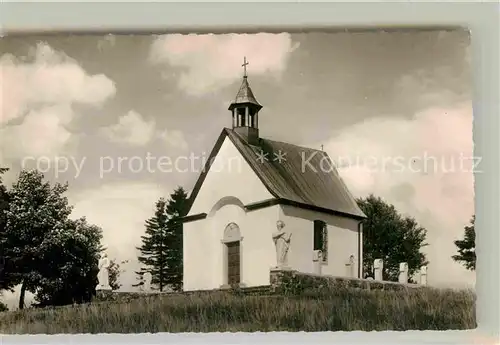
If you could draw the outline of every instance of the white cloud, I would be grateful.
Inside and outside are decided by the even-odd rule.
[[[394,204],[401,212],[416,218],[428,231],[427,237],[429,245],[426,249],[430,263],[429,268],[429,282],[438,285],[469,285],[474,283],[474,274],[465,270],[460,264],[452,261],[451,256],[457,253],[453,241],[463,236],[463,228],[469,221],[474,211],[474,199],[472,161],[463,159],[473,157],[472,126],[472,108],[470,102],[448,108],[430,108],[415,115],[413,119],[377,118],[357,124],[337,134],[324,146],[333,160],[343,159],[339,173],[356,196],[365,197],[371,192]]]
[[[3,55],[0,59],[1,72],[0,77],[0,133],[2,137],[2,150],[7,151],[3,154],[10,158],[20,158],[27,155],[56,155],[70,142],[71,134],[66,128],[76,116],[71,104],[83,104],[98,107],[115,94],[115,84],[103,74],[90,75],[74,60],[63,53],[56,51],[46,44],[40,42],[27,58],[19,59],[9,54]]]
[[[179,130],[165,130],[158,133],[158,137],[166,144],[171,147],[174,147],[182,149],[187,149],[188,145],[183,132]]]
[[[200,95],[212,91],[230,84],[242,76],[242,61],[245,55],[249,61],[248,71],[250,75],[271,75],[278,76],[285,70],[289,55],[298,45],[293,45],[290,34],[285,33],[277,34],[260,33],[253,35],[244,34],[206,35],[198,35],[194,34],[186,35],[176,34],[160,36],[152,43],[150,58],[153,63],[166,64],[175,67],[180,67],[182,71],[178,78],[178,84],[181,89],[192,95]]]
[[[141,244],[141,237],[145,232],[144,222],[154,214],[154,203],[162,196],[167,194],[167,188],[159,188],[158,184],[140,183],[117,183],[104,185],[95,189],[82,191],[77,193],[70,193],[69,200],[75,206],[72,217],[78,217],[85,216],[90,223],[100,226],[103,230],[103,239],[102,243],[108,247],[107,251],[110,258],[116,258],[118,262],[129,259],[129,264],[122,266],[126,271],[120,277],[123,290],[133,290],[132,285],[136,283],[135,273],[140,267],[137,261],[138,252],[135,248]]]
[[[125,115],[119,118],[118,123],[101,129],[101,133],[107,137],[112,142],[126,144],[132,146],[144,146],[150,142],[155,132],[155,121],[153,120],[146,121],[141,114],[140,114],[132,110]]]
[[[70,142],[72,138],[72,134],[67,130],[65,126],[73,115],[71,108],[66,105],[55,105],[32,110],[28,112],[22,124],[4,128],[0,128],[0,135],[2,135],[2,141],[6,143],[6,156],[10,158],[17,158],[27,154],[37,157],[44,156],[50,156],[56,153],[60,153]],[[14,146],[7,143],[16,143]]]
[[[183,131],[178,130],[156,130],[156,122],[152,119],[148,121],[140,114],[132,110],[125,115],[119,118],[117,123],[101,129],[101,134],[106,137],[109,141],[130,146],[144,146],[148,144],[154,139],[158,139],[162,141],[170,147],[185,149],[188,147]]]

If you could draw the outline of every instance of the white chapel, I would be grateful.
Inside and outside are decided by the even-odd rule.
[[[270,285],[270,270],[294,270],[305,273],[358,278],[362,277],[362,241],[363,231],[361,222],[365,217],[326,153],[322,151],[259,137],[259,118],[263,107],[257,100],[249,86],[245,61],[244,66],[245,70],[241,86],[229,108],[232,124],[231,128],[223,128],[212,150],[206,165],[196,182],[189,198],[190,208],[183,225],[183,286],[185,291],[217,289],[233,285],[248,287]]]

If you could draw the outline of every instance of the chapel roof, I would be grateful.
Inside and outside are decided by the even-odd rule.
[[[302,207],[311,207],[344,215],[352,218],[361,219],[366,217],[347,188],[327,154],[322,151],[268,139],[260,138],[258,145],[250,145],[244,138],[232,129],[224,128],[211,155],[216,155],[225,137],[229,138],[271,194],[277,199],[291,202]],[[195,185],[190,199],[193,201],[209,169],[205,169]],[[280,162],[274,158],[281,152],[284,159]],[[262,151],[268,159],[258,159]],[[310,164],[303,164],[306,160]],[[208,161],[212,161],[211,156]]]

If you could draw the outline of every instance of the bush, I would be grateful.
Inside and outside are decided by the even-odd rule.
[[[8,311],[8,307],[2,302],[0,302],[0,312]]]

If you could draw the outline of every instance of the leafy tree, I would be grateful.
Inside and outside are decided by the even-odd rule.
[[[381,198],[370,195],[366,198],[357,200],[359,206],[367,217],[363,222],[363,270],[365,278],[371,275],[373,271],[373,260],[381,258],[384,262],[384,266],[382,274],[384,280],[393,281],[397,281],[399,273],[399,264],[402,262],[408,262],[409,277],[419,270],[420,267],[428,264],[425,255],[420,251],[422,247],[426,246],[426,229],[420,227],[414,219],[410,217],[404,217],[398,213],[394,206],[384,202]]]
[[[124,264],[128,263],[128,260],[122,261],[119,265],[114,258],[113,260],[110,260],[109,273],[109,285],[111,286],[112,290],[117,290],[122,286],[119,280],[120,275],[125,271],[121,270],[120,264]]]
[[[74,220],[69,218],[72,208],[64,194],[67,190],[68,184],[61,185],[57,183],[53,186],[44,180],[44,175],[35,170],[28,171],[23,170],[9,192],[10,201],[6,216],[6,231],[3,239],[5,260],[10,264],[5,271],[12,281],[22,284],[18,308],[23,309],[26,290],[32,292],[39,305],[59,305],[89,301],[94,293],[97,282],[97,269],[99,253],[102,249],[100,243],[103,231],[98,227],[87,223],[85,218]]]
[[[5,242],[6,220],[6,216],[5,212],[9,206],[9,196],[6,188],[3,183],[2,176],[8,169],[0,167],[0,291],[4,289],[12,289],[15,284],[10,280],[6,273],[5,269],[8,264],[4,255],[4,251],[3,249],[6,244]]]
[[[6,260],[11,262],[11,266],[6,269],[13,279],[22,284],[19,302],[19,309],[24,308],[24,301],[26,290],[35,293],[39,283],[43,279],[42,272],[47,270],[46,264],[43,260],[43,243],[51,231],[64,229],[65,222],[72,210],[68,203],[67,198],[63,196],[67,189],[67,185],[56,184],[53,188],[48,182],[43,182],[43,175],[35,170],[30,171],[21,171],[18,179],[9,192],[10,199],[9,208],[6,214],[6,225],[4,249]]]
[[[41,259],[45,264],[46,269],[40,272],[41,279],[38,284],[35,297],[39,306],[54,306],[90,302],[95,293],[95,288],[98,283],[97,277],[99,256],[102,249],[100,242],[102,238],[102,231],[99,227],[89,224],[84,217],[76,220],[68,219],[64,224],[64,228],[57,229],[47,234],[41,247]]]
[[[182,290],[183,276],[183,225],[179,218],[186,216],[188,208],[187,201],[188,195],[182,187],[178,187],[171,195],[166,208],[166,212],[169,217],[167,231],[167,240],[166,257],[167,267],[166,269],[167,277],[166,281],[174,291],[178,291]]]
[[[171,194],[168,203],[163,197],[157,201],[155,215],[146,222],[146,234],[142,237],[142,246],[137,248],[142,254],[137,258],[143,265],[140,271],[135,273],[138,275],[139,282],[136,286],[143,285],[143,274],[150,271],[152,280],[151,285],[157,285],[162,292],[166,286],[175,291],[182,290],[182,236],[182,223],[178,220],[186,214],[187,210],[187,194],[181,186]]]
[[[145,235],[141,236],[142,241],[142,245],[137,248],[141,254],[138,258],[138,261],[143,265],[138,273],[136,272],[140,280],[146,271],[151,273],[151,284],[158,286],[160,291],[163,291],[166,284],[166,261],[165,248],[167,221],[168,220],[166,212],[166,202],[164,198],[161,198],[155,203],[156,209],[154,216],[147,220],[145,226],[146,228]]]
[[[475,241],[475,215],[473,215],[470,221],[470,225],[464,226],[464,239],[454,241],[454,242],[458,249],[458,254],[452,256],[452,259],[463,264],[467,270],[475,270],[476,266]]]

